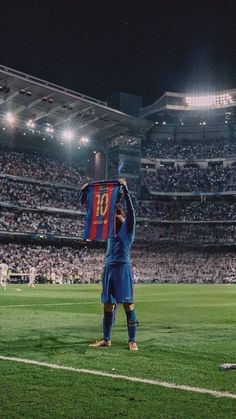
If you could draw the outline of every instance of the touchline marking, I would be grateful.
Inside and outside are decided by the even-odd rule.
[[[0,356],[0,360],[5,361],[11,361],[25,364],[41,366],[42,367],[53,369],[70,371],[78,373],[86,374],[111,378],[140,383],[145,384],[154,385],[166,388],[175,389],[184,391],[197,393],[210,395],[219,398],[225,398],[236,399],[236,394],[230,393],[231,392],[220,391],[185,385],[181,385],[162,381],[140,378],[108,373],[100,371],[85,369],[81,369],[73,367],[37,361],[36,360],[24,359],[16,357]]]

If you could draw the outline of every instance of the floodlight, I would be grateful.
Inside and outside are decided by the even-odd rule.
[[[88,137],[81,137],[81,143],[84,144],[88,144],[89,142],[89,141]]]
[[[193,107],[207,108],[208,107],[224,105],[231,103],[232,103],[232,97],[231,95],[227,93],[228,94],[221,94],[211,95],[186,97],[185,99],[188,106]]]
[[[68,129],[64,130],[62,134],[62,138],[67,141],[71,141],[74,137],[74,134],[72,130],[71,129]]]
[[[9,125],[14,125],[15,121],[15,116],[10,112],[8,112],[5,116],[4,118],[6,123]]]
[[[47,124],[46,128],[46,132],[49,134],[53,134],[54,132],[54,128],[49,124]]]
[[[27,121],[26,126],[27,124],[27,127],[32,129],[35,128],[35,123],[30,119],[31,120]]]

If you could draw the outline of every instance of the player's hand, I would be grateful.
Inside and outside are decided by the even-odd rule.
[[[123,178],[119,178],[121,179],[118,179],[119,184],[127,187],[127,181]]]
[[[86,183],[82,185],[81,190],[85,190],[87,188],[88,184],[89,183]]]

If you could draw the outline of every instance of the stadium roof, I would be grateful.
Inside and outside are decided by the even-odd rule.
[[[98,140],[104,140],[119,134],[130,133],[139,135],[143,133],[150,128],[150,121],[133,117],[108,107],[106,102],[92,98],[74,91],[29,75],[4,66],[0,64],[0,116],[3,117],[8,111],[15,115],[19,123],[25,126],[27,120],[31,120],[35,123],[41,126],[45,124],[52,125],[56,131],[70,127],[76,132],[76,136],[81,137],[86,136]]]
[[[140,116],[144,118],[148,118],[153,119],[159,115],[173,112],[178,113],[183,112],[192,113],[208,111],[213,111],[220,110],[226,112],[230,109],[236,106],[236,89],[232,89],[230,90],[221,91],[213,93],[184,93],[166,92],[156,101],[152,104],[141,109],[140,110]]]

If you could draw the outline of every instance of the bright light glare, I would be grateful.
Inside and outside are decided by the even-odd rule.
[[[72,130],[68,129],[66,129],[62,134],[62,138],[67,141],[71,141],[74,137],[74,134]]]
[[[28,127],[32,129],[35,128],[35,124],[31,119],[27,122],[26,126],[27,124],[27,128]]]
[[[51,126],[47,126],[46,128],[46,132],[49,134],[53,134],[54,132],[54,128]]]
[[[10,125],[14,125],[15,121],[15,117],[12,113],[8,112],[5,116],[5,118],[4,118],[7,124]]]
[[[88,144],[89,140],[87,137],[82,137],[81,139],[81,143],[84,144]]]
[[[200,107],[202,108],[207,107],[211,107],[219,105],[224,105],[232,103],[232,97],[229,93],[225,94],[210,95],[202,96],[198,96],[186,97],[185,99],[188,106],[193,107]]]

